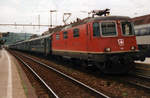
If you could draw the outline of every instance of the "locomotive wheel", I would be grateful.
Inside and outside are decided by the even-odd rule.
[[[101,63],[97,66],[100,70],[101,72],[107,74],[112,73],[112,71],[110,70],[112,67],[112,66],[111,62],[104,62],[106,63]]]
[[[119,61],[116,63],[110,61],[106,61],[108,62],[102,63],[97,64],[97,66],[102,73],[107,74],[123,74],[128,73],[132,68],[133,70],[133,63],[129,62],[131,63],[127,63],[127,61],[125,65],[125,63],[121,63],[124,61]]]

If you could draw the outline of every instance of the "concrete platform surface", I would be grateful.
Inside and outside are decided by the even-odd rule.
[[[20,80],[19,74],[17,70],[16,64],[13,62],[12,57],[6,50],[2,49],[1,51],[0,49],[0,98],[26,98],[25,92],[21,83],[21,78]]]
[[[137,63],[150,64],[150,58],[146,58],[145,61],[141,62],[142,61],[134,61]]]

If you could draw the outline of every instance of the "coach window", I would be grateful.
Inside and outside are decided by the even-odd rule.
[[[102,32],[103,37],[104,36],[109,36],[107,37],[112,36],[116,36],[117,35],[116,26],[115,22],[102,22],[101,24]]]
[[[147,28],[142,28],[141,31],[141,35],[147,35],[147,30],[148,32]]]
[[[150,28],[148,28],[148,35],[150,35]]]
[[[132,22],[121,22],[122,26],[122,29],[123,35],[134,35],[134,31],[133,26],[131,23]]]
[[[56,40],[59,40],[60,38],[60,36],[58,32],[56,35]]]
[[[73,37],[79,37],[79,29],[77,28],[73,30]]]
[[[67,31],[65,32],[63,32],[63,38],[66,39],[68,38],[68,34],[67,36],[68,32]]]
[[[138,36],[139,34],[139,30],[137,29],[135,29],[135,35]]]
[[[99,37],[100,35],[100,27],[98,22],[94,22],[96,23],[93,23],[93,36],[95,37]]]
[[[44,45],[44,39],[41,39],[41,45]]]

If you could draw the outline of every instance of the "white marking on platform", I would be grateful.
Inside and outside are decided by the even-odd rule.
[[[7,52],[4,50],[6,55],[8,59],[8,79],[7,92],[7,98],[12,98],[12,74],[11,65],[11,61],[9,56]]]

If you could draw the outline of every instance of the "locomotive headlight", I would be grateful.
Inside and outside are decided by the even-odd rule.
[[[105,52],[111,52],[111,48],[105,48]]]
[[[137,48],[135,46],[131,46],[131,50],[135,50]]]

